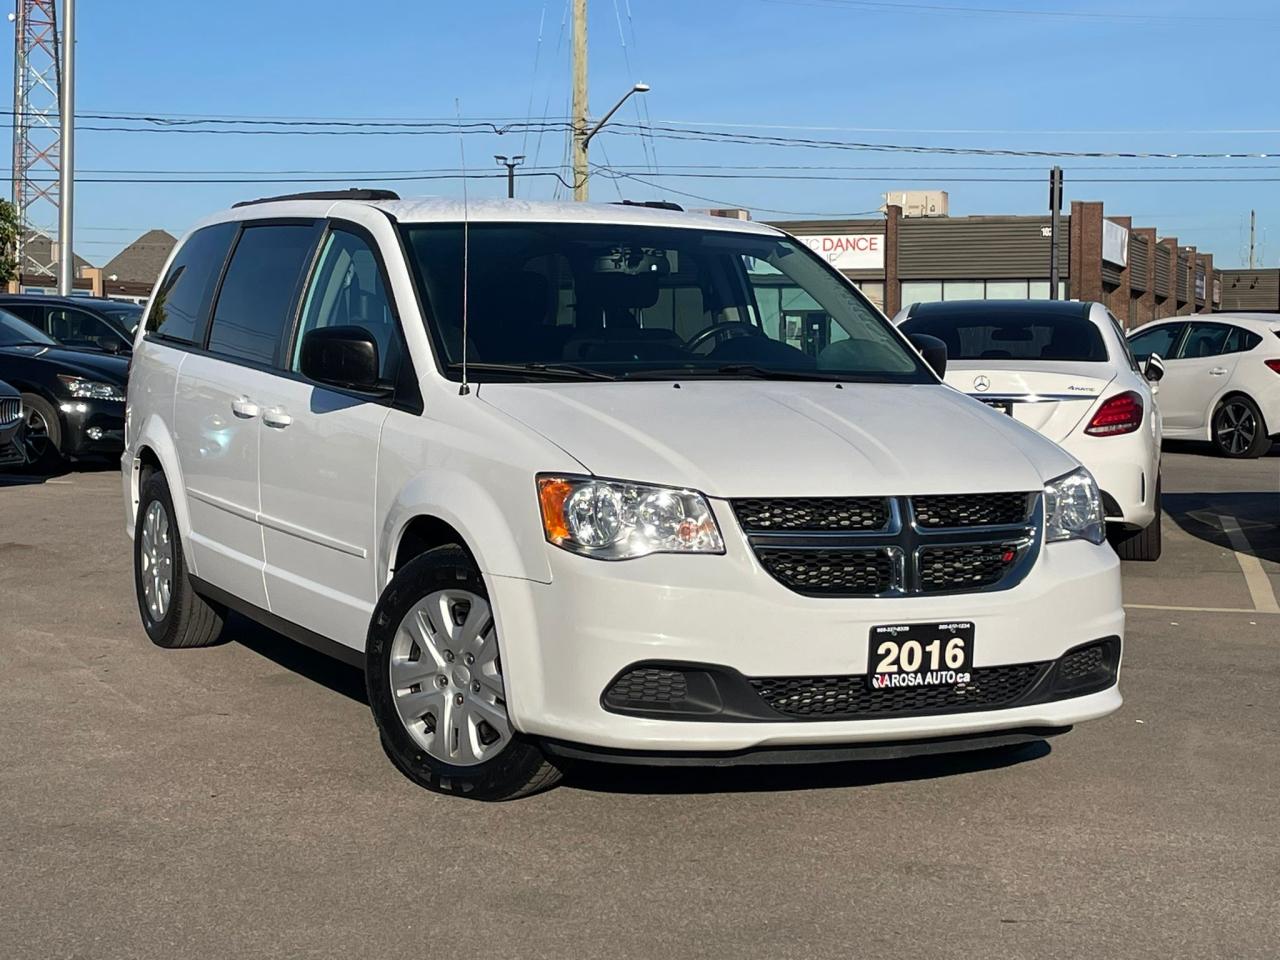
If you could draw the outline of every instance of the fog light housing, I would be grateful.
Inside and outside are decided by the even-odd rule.
[[[104,431],[99,427],[94,426],[87,428],[86,433],[89,439],[96,441],[103,439]]]

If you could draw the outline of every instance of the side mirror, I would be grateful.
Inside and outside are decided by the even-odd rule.
[[[941,378],[945,375],[947,363],[947,345],[940,339],[926,334],[913,334],[908,337],[911,344],[921,355],[930,368]]]
[[[1143,366],[1143,375],[1149,381],[1154,383],[1160,381],[1163,377],[1165,373],[1165,367],[1161,357],[1157,353],[1152,353],[1146,360]]]
[[[379,360],[377,343],[368,331],[358,326],[334,326],[314,329],[303,335],[300,354],[300,371],[308,379],[331,386],[377,396],[387,395],[391,388],[379,379]]]
[[[104,351],[111,354],[118,354],[122,352],[124,348],[122,342],[114,338],[102,337],[97,342],[97,346]]]

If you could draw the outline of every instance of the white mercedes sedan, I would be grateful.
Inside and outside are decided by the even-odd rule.
[[[1280,314],[1224,313],[1165,318],[1135,329],[1128,334],[1131,352],[1143,363],[1154,353],[1162,359],[1167,373],[1161,384],[1161,408],[1164,434],[1167,438],[1210,441],[1222,456],[1233,458],[1258,458],[1267,452],[1280,432]]]
[[[1074,301],[1012,301],[975,300],[908,304],[894,319],[907,335],[930,335],[943,341],[948,349],[945,383],[1057,442],[1090,470],[1102,491],[1109,538],[1123,560],[1157,560],[1160,554],[1160,468],[1161,418],[1155,402],[1155,383],[1164,373],[1159,359],[1140,367],[1130,350],[1121,326],[1102,303]]]

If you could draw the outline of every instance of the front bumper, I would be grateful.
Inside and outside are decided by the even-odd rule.
[[[1120,593],[1119,562],[1110,547],[1078,541],[1045,545],[1034,567],[1016,588],[995,592],[879,598],[812,598],[790,592],[761,568],[724,503],[714,504],[726,542],[725,556],[655,556],[613,563],[582,558],[548,546],[552,583],[490,576],[510,712],[515,728],[529,735],[599,748],[629,751],[737,751],[807,745],[842,745],[976,735],[1032,727],[1065,727],[1114,712],[1123,702],[1116,686],[1084,695],[995,709],[858,719],[662,719],[618,714],[603,707],[601,697],[613,679],[632,664],[648,662],[715,664],[749,677],[865,675],[870,631],[874,625],[969,620],[976,625],[974,668],[1055,661],[1072,648],[1104,637],[1123,637],[1124,615]]]
[[[124,403],[117,401],[82,399],[67,399],[59,402],[59,410],[63,423],[63,454],[75,458],[117,457],[124,449]]]
[[[17,435],[24,422],[20,419],[0,426],[0,466],[11,466],[25,463],[25,458],[17,444]]]

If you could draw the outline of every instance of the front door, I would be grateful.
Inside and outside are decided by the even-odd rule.
[[[261,442],[261,517],[266,549],[265,577],[271,613],[351,647],[363,650],[371,613],[377,600],[375,495],[381,428],[393,409],[389,400],[376,400],[310,382],[301,375],[299,360],[302,337],[310,330],[337,325],[359,326],[371,332],[377,342],[383,379],[395,384],[406,351],[373,238],[358,227],[334,225],[323,239],[313,274],[303,295],[297,333],[286,359],[287,372],[264,399]]]

